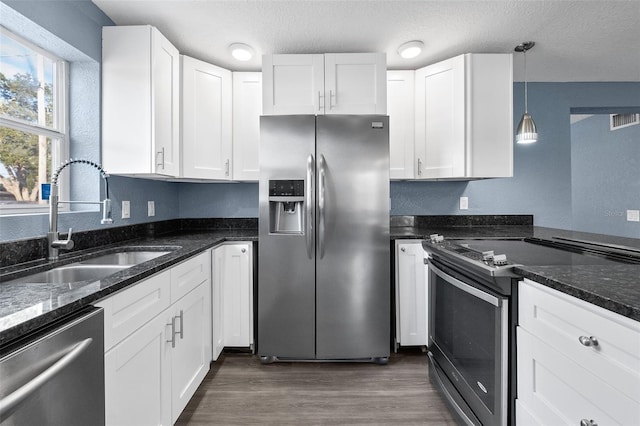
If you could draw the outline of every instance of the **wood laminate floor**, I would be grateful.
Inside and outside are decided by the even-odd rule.
[[[213,364],[211,370],[178,420],[176,425],[411,425],[452,425],[456,424],[441,398],[428,380],[427,355],[419,351],[405,351],[391,356],[388,365],[382,366],[365,363],[276,363],[262,366],[257,356],[239,353],[225,353]]]

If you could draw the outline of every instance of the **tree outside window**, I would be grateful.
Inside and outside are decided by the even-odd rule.
[[[53,162],[60,147],[60,142],[66,140],[64,114],[66,86],[66,64],[48,53],[0,27],[0,206],[6,214],[8,207],[22,207],[42,204],[40,185],[49,181]]]

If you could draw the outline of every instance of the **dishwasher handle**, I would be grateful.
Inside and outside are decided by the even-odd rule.
[[[76,360],[91,344],[94,339],[88,338],[77,344],[62,357],[50,367],[34,378],[10,394],[0,400],[0,422],[4,421],[22,401],[28,397]]]

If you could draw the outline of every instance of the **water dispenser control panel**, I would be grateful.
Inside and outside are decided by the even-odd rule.
[[[269,180],[269,196],[304,196],[304,180]]]

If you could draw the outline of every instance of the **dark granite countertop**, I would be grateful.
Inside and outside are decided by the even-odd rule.
[[[98,249],[103,253],[120,251],[132,246],[151,246],[154,250],[172,249],[170,253],[124,270],[75,290],[54,285],[33,287],[6,283],[11,279],[48,269],[55,265],[44,259],[25,259],[22,253],[45,249],[45,242],[32,240],[5,244],[6,266],[0,268],[0,347],[58,319],[62,318],[134,283],[225,241],[258,241],[257,219],[245,221],[213,221],[214,229],[204,229],[212,225],[211,220],[183,220],[178,228],[173,221],[113,230],[97,235],[87,234],[84,244],[80,241],[79,250],[62,256],[55,266],[77,262],[96,255]],[[640,265],[621,264],[607,267],[588,265],[545,266],[519,266],[516,271],[527,278],[640,322]],[[447,238],[512,238],[535,237],[547,239],[565,237],[632,247],[640,249],[640,240],[583,233],[533,226],[533,219],[491,216],[458,218],[443,216],[426,220],[410,217],[393,217],[390,230],[391,240],[424,239],[437,232]],[[180,229],[155,237],[149,229]],[[96,243],[96,238],[105,241],[105,245]],[[135,232],[134,239],[128,234]]]
[[[517,267],[514,271],[526,278],[640,322],[640,265],[626,264],[605,266],[586,265],[539,266],[531,265]],[[451,239],[494,238],[515,238],[534,237],[550,240],[559,237],[617,245],[640,249],[640,239],[609,236],[526,225],[517,225],[443,226],[439,224],[434,226],[395,226],[391,228],[391,238],[395,240],[402,239],[423,239],[437,233]]]
[[[58,319],[68,315],[132,284],[225,241],[257,241],[258,229],[223,229],[210,231],[184,231],[157,237],[135,239],[96,248],[69,253],[54,263],[42,259],[0,268],[0,347]],[[150,247],[150,250],[169,250],[170,253],[121,271],[102,279],[71,290],[68,284],[10,284],[10,280],[58,266],[77,262],[93,257],[98,253],[103,254],[125,250],[131,247]]]

